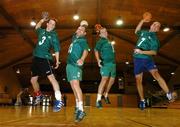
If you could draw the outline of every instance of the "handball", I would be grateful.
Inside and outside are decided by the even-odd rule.
[[[152,17],[152,14],[149,12],[145,12],[143,15],[143,19],[147,22],[151,21]]]
[[[42,15],[42,19],[45,19],[45,21],[49,20],[49,13],[44,11],[44,13],[43,11],[41,17]]]
[[[86,20],[82,20],[80,23],[80,26],[83,26],[88,27],[88,22]]]
[[[100,29],[102,29],[102,28],[101,24],[96,24],[95,27],[96,32],[99,33]]]

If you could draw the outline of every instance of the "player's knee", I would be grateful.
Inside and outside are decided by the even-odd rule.
[[[31,78],[30,82],[33,84],[34,84],[38,81],[34,78]]]
[[[104,77],[101,81],[102,84],[105,84],[107,81],[106,77],[105,79]]]
[[[155,80],[157,80],[157,81],[161,78],[158,72],[159,71],[154,71],[152,74]]]
[[[50,81],[56,80],[55,79],[55,78],[53,74],[47,76]]]
[[[138,85],[142,83],[142,80],[138,79],[136,79],[136,85]]]

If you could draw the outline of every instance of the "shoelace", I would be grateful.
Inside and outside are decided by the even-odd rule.
[[[167,93],[167,97],[169,101],[170,100],[172,99],[172,94],[171,93]]]
[[[81,118],[86,114],[84,112],[80,112],[79,117]]]
[[[60,108],[61,107],[64,105],[63,102],[61,102],[56,106]]]

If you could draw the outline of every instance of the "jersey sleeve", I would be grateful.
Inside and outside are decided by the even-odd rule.
[[[53,48],[55,52],[59,52],[60,50],[60,42],[57,34],[56,32],[53,36],[52,43],[53,41]]]
[[[39,35],[42,31],[43,33],[43,29],[39,27],[40,28],[35,29],[35,32]]]
[[[80,44],[83,50],[91,51],[90,50],[90,49],[86,39],[83,39]]]
[[[136,33],[137,36],[139,37],[141,35],[142,31],[143,30],[138,30]]]
[[[102,44],[100,40],[98,41],[97,41],[96,45],[94,49],[94,50],[99,52],[101,50]]]
[[[151,50],[158,51],[160,47],[160,43],[158,39],[156,38],[158,37],[154,38],[151,46]]]

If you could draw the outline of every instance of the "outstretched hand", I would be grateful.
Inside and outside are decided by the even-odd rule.
[[[47,12],[42,12],[42,18],[44,21],[48,21],[49,19],[49,13]]]

